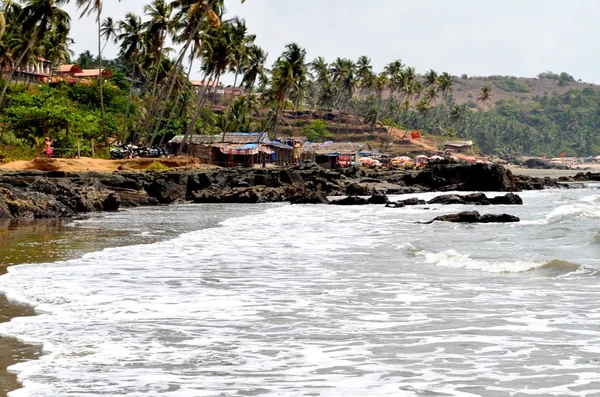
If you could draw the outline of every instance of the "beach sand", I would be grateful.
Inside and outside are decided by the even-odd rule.
[[[543,178],[547,177],[554,178],[574,176],[579,173],[585,173],[589,172],[596,173],[600,173],[600,165],[596,164],[591,165],[584,165],[574,168],[565,170],[557,169],[536,169],[524,168],[516,166],[504,166],[507,168],[515,175]]]

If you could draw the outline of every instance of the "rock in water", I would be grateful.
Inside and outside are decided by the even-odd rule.
[[[432,223],[436,221],[440,221],[458,223],[502,223],[519,222],[520,218],[512,215],[506,214],[486,214],[482,216],[479,212],[475,211],[466,211],[455,214],[452,214],[440,216],[435,218],[431,221],[425,223]]]
[[[349,196],[345,198],[340,200],[331,201],[330,204],[337,205],[366,205],[370,203],[367,199],[355,196]]]

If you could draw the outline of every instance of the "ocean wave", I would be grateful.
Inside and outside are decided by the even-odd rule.
[[[546,276],[561,276],[566,274],[580,271],[584,269],[584,266],[566,261],[558,260],[552,260],[545,263],[541,266],[534,270],[536,273],[540,273]]]
[[[436,252],[431,252],[415,246],[409,243],[405,243],[397,247],[408,255],[424,257],[426,263],[433,264],[437,267],[474,270],[492,273],[524,273],[533,271],[541,275],[550,276],[560,276],[582,270],[584,266],[577,264],[561,260],[541,261],[528,260],[514,261],[491,261],[480,259],[472,258],[469,254],[461,253],[453,249]]]
[[[569,220],[580,219],[596,219],[600,218],[600,195],[594,195],[592,196],[588,196],[575,203],[561,206],[554,209],[545,217],[546,222],[551,223],[555,223]]]

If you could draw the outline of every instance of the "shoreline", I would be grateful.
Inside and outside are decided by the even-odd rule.
[[[28,263],[42,263],[73,259],[86,253],[110,247],[118,246],[129,241],[127,236],[133,233],[101,228],[86,228],[74,225],[71,219],[60,220],[48,219],[37,220],[15,219],[0,219],[0,276],[5,275],[10,267]],[[16,374],[7,369],[14,364],[39,358],[43,353],[43,345],[25,343],[14,337],[0,335],[0,397],[5,397],[8,393],[23,387]],[[4,293],[0,292],[0,323],[8,322],[17,317],[33,316],[37,315],[33,306],[20,302],[9,300]]]

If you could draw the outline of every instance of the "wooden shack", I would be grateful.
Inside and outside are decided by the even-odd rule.
[[[457,153],[468,153],[473,147],[473,142],[471,141],[447,141],[444,146],[445,150],[445,152],[450,153],[454,152]]]
[[[368,143],[336,142],[328,141],[321,143],[306,142],[303,146],[303,161],[311,161],[316,163],[324,168],[336,168],[347,167],[357,160],[357,155],[366,156],[371,155],[372,151],[371,147]]]
[[[201,135],[193,135],[183,144],[183,135],[174,137],[169,143],[173,154],[180,149],[194,157],[199,158],[201,162],[226,167],[246,167],[265,166],[269,164],[283,165],[291,163],[291,155],[293,148],[279,141],[270,141],[265,132],[227,132],[215,136]]]

